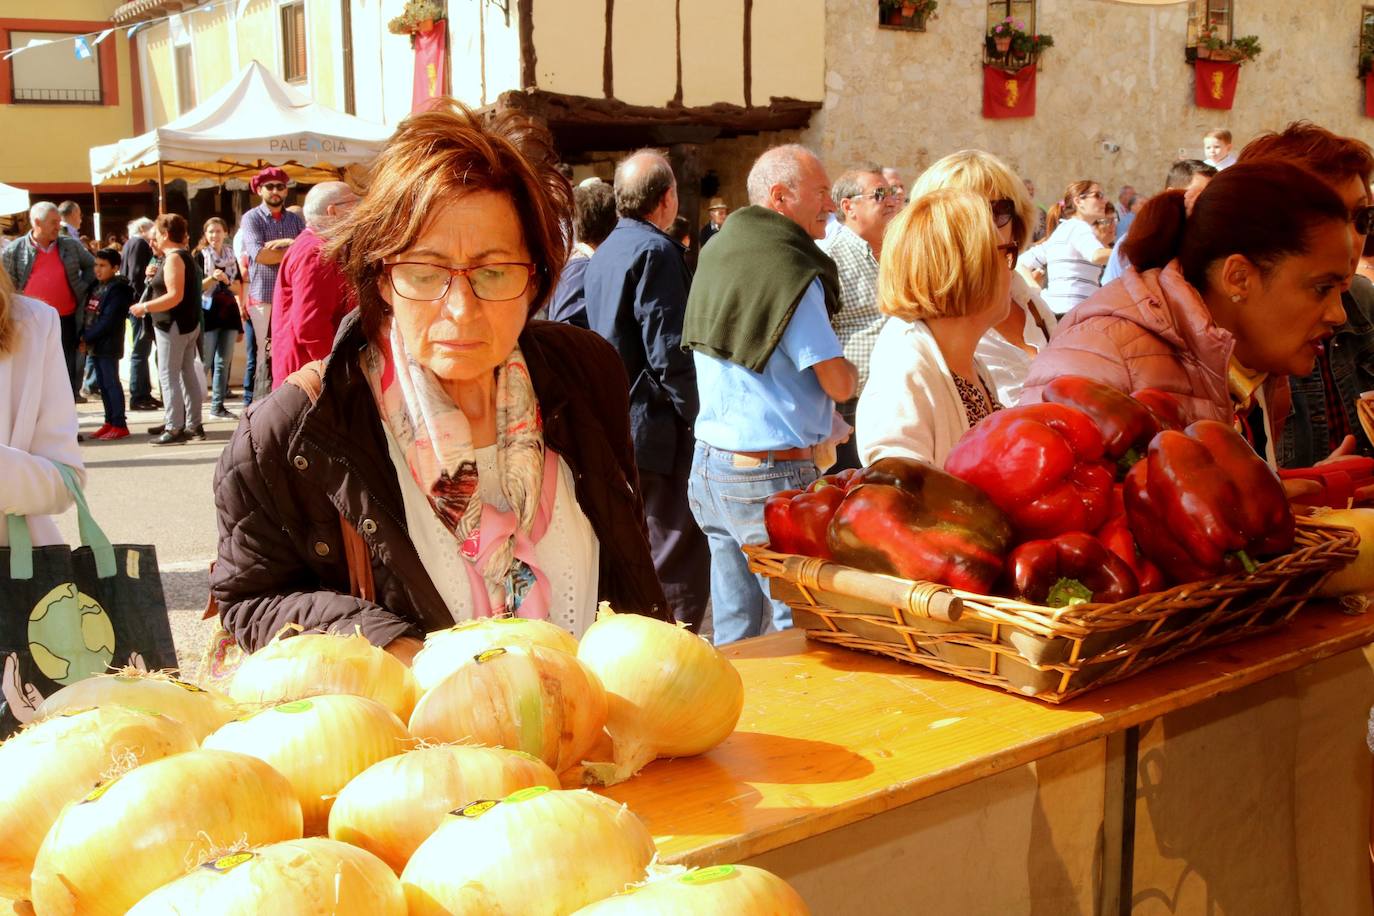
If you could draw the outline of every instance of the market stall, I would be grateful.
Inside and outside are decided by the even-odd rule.
[[[29,193],[23,189],[0,183],[0,217],[25,212],[29,209],[30,204]]]

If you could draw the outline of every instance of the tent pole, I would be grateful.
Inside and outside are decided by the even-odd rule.
[[[163,162],[159,159],[157,166],[157,171],[159,215],[166,213],[165,185]]]
[[[94,236],[98,243],[103,241],[101,209],[99,189],[98,185],[94,184],[92,186],[94,211],[93,218],[94,232]]]

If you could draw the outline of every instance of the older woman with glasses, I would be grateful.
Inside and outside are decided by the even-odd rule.
[[[902,456],[941,465],[954,444],[970,427],[1001,406],[987,372],[975,352],[985,333],[1008,317],[1010,276],[1019,244],[1003,240],[987,198],[971,190],[946,188],[915,195],[888,227],[884,239],[878,279],[878,308],[889,317],[874,344],[869,379],[858,402],[856,435],[860,459],[866,466],[883,457]]]
[[[1085,180],[1070,183],[1061,199],[1051,206],[1047,219],[1048,239],[1021,256],[1020,265],[1023,271],[1043,271],[1048,281],[1043,298],[1056,314],[1063,315],[1095,292],[1100,286],[1103,269],[1111,255],[1111,246],[1104,246],[1094,231],[1096,222],[1106,217],[1107,201],[1100,185],[1094,181]]]
[[[598,601],[667,620],[666,603],[652,564],[629,434],[627,384],[617,354],[595,334],[571,326],[529,319],[545,303],[563,265],[572,194],[544,130],[515,114],[486,120],[452,102],[406,119],[374,164],[363,201],[331,232],[325,252],[338,262],[355,290],[359,308],[345,320],[324,367],[307,366],[246,417],[219,462],[215,489],[222,537],[212,585],[226,629],[247,649],[257,649],[287,625],[362,635],[408,662],[426,632],[474,618],[515,616],[550,620],[579,635],[592,621]],[[370,577],[357,575],[357,539],[364,545]]]

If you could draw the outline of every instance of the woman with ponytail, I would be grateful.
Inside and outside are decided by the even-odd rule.
[[[1018,265],[1022,271],[1043,270],[1048,278],[1044,299],[1055,313],[1062,315],[1099,289],[1103,267],[1110,257],[1111,249],[1102,245],[1093,232],[1094,223],[1105,217],[1107,202],[1101,186],[1089,179],[1069,184],[1062,198],[1051,207],[1047,216],[1048,239],[1023,255]]]
[[[1272,459],[1273,430],[1281,430],[1290,406],[1288,376],[1311,373],[1322,344],[1345,319],[1340,296],[1349,281],[1351,257],[1348,207],[1328,185],[1306,169],[1278,160],[1261,160],[1232,167],[1214,178],[1187,213],[1183,191],[1168,190],[1150,200],[1134,222],[1123,246],[1132,267],[1061,321],[1053,341],[1033,362],[1021,403],[1040,401],[1040,388],[1062,374],[1088,377],[1125,392],[1154,387],[1176,395],[1188,420],[1250,421],[1258,409],[1269,422],[1246,425],[1253,445]]]

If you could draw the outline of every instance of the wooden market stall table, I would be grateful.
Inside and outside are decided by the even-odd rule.
[[[1328,607],[1310,607],[1277,631],[1197,653],[1056,707],[870,655],[807,642],[800,630],[768,635],[726,648],[745,681],[745,708],[736,733],[707,756],[652,763],[640,776],[605,792],[645,818],[666,860],[696,865],[747,862],[776,870],[795,884],[818,913],[1247,913],[1370,913],[1366,855],[1372,771],[1363,723],[1374,700],[1374,672],[1363,648],[1374,640],[1374,612],[1351,617]]]

